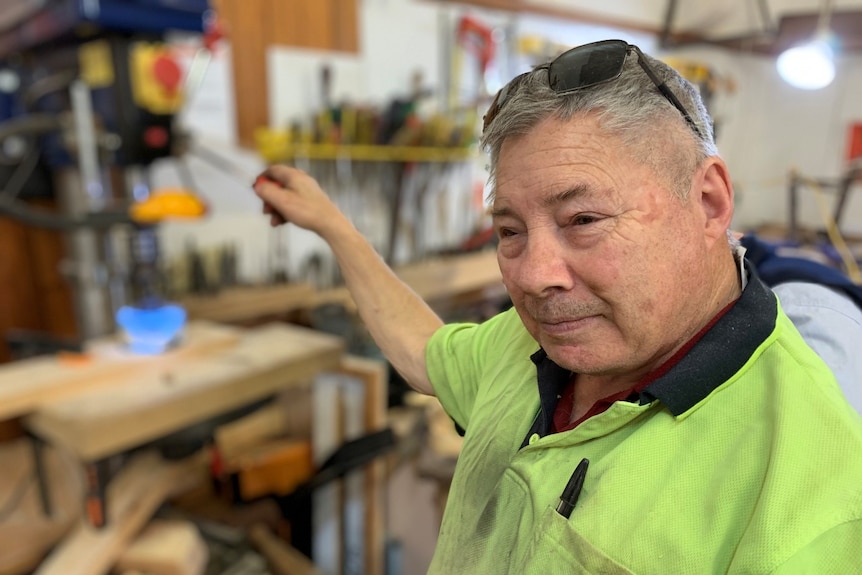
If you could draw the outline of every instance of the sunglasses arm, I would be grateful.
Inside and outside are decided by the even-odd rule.
[[[638,63],[664,97],[681,113],[692,128],[699,137],[703,137],[697,126],[685,108],[673,93],[666,85],[666,83],[658,78],[650,67],[645,61],[645,56],[636,46],[632,46],[636,52],[638,57]]]

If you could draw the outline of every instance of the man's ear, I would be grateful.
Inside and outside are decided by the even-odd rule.
[[[734,209],[734,193],[727,166],[720,157],[709,157],[702,164],[699,171],[699,186],[692,190],[696,195],[693,199],[700,202],[705,218],[705,227],[706,237],[712,242],[726,239],[726,231],[730,226]]]

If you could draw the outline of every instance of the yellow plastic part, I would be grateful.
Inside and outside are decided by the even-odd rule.
[[[141,108],[145,109],[154,114],[174,114],[179,110],[183,102],[183,92],[181,88],[174,90],[168,90],[157,81],[154,71],[156,61],[161,57],[171,55],[171,50],[164,45],[139,42],[131,49],[129,57],[130,75],[134,102]]]
[[[154,191],[145,201],[134,203],[130,209],[131,218],[136,222],[146,224],[157,223],[167,219],[195,219],[204,216],[208,209],[206,204],[197,196],[186,189],[178,188],[167,188]]]
[[[113,85],[115,78],[110,44],[105,40],[96,40],[81,45],[78,50],[78,57],[81,77],[90,88],[103,88]]]

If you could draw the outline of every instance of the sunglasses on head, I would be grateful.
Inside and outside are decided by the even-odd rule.
[[[565,94],[614,80],[620,77],[628,52],[633,50],[637,55],[639,65],[661,93],[683,116],[697,136],[702,140],[702,135],[688,111],[649,65],[644,55],[638,47],[621,40],[606,40],[592,43],[573,48],[561,54],[549,63],[538,67],[538,69],[547,69],[549,85],[557,94]],[[483,119],[483,132],[487,129],[508,101],[510,96],[529,72],[516,77],[503,87],[496,95]]]

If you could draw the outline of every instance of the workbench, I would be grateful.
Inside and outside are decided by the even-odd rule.
[[[306,382],[319,373],[339,366],[343,353],[342,339],[300,327],[283,324],[271,324],[252,329],[242,329],[196,320],[187,326],[182,340],[174,349],[157,356],[136,356],[127,351],[117,338],[107,338],[87,344],[84,354],[40,357],[0,366],[0,420],[23,415],[23,424],[37,441],[44,441],[67,449],[86,465],[91,495],[103,507],[105,470],[103,464],[107,458],[266,398],[287,386]],[[99,527],[104,522],[104,509],[97,511],[89,520]],[[46,502],[46,511],[50,511],[50,502]]]

